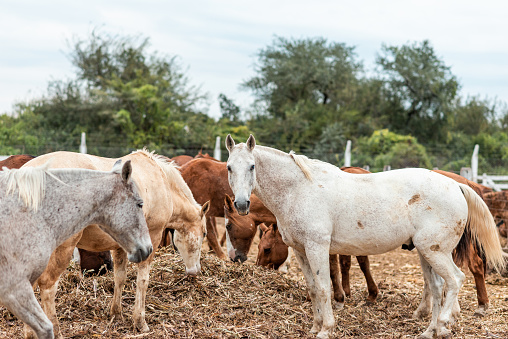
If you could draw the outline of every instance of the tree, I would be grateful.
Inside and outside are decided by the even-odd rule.
[[[410,45],[404,45],[400,47],[382,45],[382,51],[376,62],[381,68],[381,75],[385,82],[384,91],[385,99],[391,103],[389,118],[389,128],[400,133],[411,134],[423,141],[444,141],[449,118],[459,87],[458,81],[441,59],[435,53],[428,40],[419,43],[414,43]]]
[[[222,114],[221,118],[229,120],[230,122],[237,123],[241,123],[240,118],[240,108],[231,100],[225,95],[221,93],[218,98],[219,100],[220,109]]]

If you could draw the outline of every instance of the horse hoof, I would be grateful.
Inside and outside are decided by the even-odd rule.
[[[418,310],[416,310],[413,314],[412,318],[415,320],[423,320],[428,314],[428,313]]]
[[[322,331],[318,333],[316,337],[318,339],[329,339],[330,335],[329,332],[326,331]]]
[[[144,333],[148,332],[150,331],[149,327],[146,322],[146,321],[142,320],[144,321],[140,321],[135,324],[135,327],[139,332]]]
[[[487,307],[484,306],[486,305],[481,305],[483,306],[479,306],[479,308],[475,311],[474,316],[477,317],[485,317],[487,313]]]
[[[448,339],[452,338],[452,332],[450,330],[446,329],[447,330],[443,330],[440,334],[439,333],[437,337],[440,339]]]
[[[315,325],[311,328],[310,333],[311,334],[317,334],[319,332],[320,328],[316,325]]]
[[[344,302],[336,302],[335,305],[337,305],[333,308],[335,308],[335,310],[339,311],[343,309],[345,304]]]

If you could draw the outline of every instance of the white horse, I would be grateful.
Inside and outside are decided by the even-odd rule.
[[[486,205],[472,189],[442,175],[423,169],[405,169],[373,174],[356,175],[347,173],[330,164],[292,153],[288,154],[268,147],[256,146],[254,136],[250,136],[246,143],[236,145],[229,134],[225,143],[229,152],[228,167],[230,184],[235,196],[235,206],[240,214],[248,214],[250,193],[255,193],[277,218],[279,229],[285,243],[293,248],[306,279],[312,302],[314,318],[311,333],[318,333],[318,338],[328,338],[333,331],[334,321],[330,299],[329,268],[329,254],[341,254],[359,256],[378,254],[390,251],[412,242],[418,251],[425,279],[429,282],[433,299],[431,324],[421,337],[448,336],[452,332],[446,327],[451,320],[458,293],[465,276],[455,265],[451,254],[468,226],[473,241],[478,241],[488,260],[496,269],[504,266],[503,256],[494,221]],[[446,283],[444,303],[442,303],[443,279]]]
[[[141,207],[143,203],[131,178],[131,165],[129,160],[122,165],[118,160],[111,172],[95,171],[80,169],[49,169],[45,166],[10,170],[6,168],[0,174],[0,301],[21,320],[31,327],[39,339],[54,338],[52,322],[46,316],[34,295],[32,285],[44,270],[54,249],[67,239],[90,224],[97,224],[127,251],[129,260],[135,262],[142,262],[152,253],[153,249],[144,215]]]

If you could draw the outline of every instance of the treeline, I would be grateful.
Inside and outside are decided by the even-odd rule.
[[[376,172],[386,165],[393,167],[434,167],[454,171],[469,165],[474,145],[480,144],[480,171],[499,174],[508,173],[508,110],[505,104],[475,96],[463,97],[459,95],[460,82],[427,40],[399,46],[382,45],[377,57],[375,70],[366,70],[353,47],[319,38],[299,39],[274,38],[272,44],[257,52],[255,76],[238,85],[253,94],[256,100],[252,107],[242,109],[222,93],[219,97],[222,116],[217,122],[199,108],[206,107],[206,94],[191,86],[177,59],[149,52],[149,40],[145,38],[113,35],[93,32],[88,38],[74,40],[70,45],[69,57],[76,70],[72,79],[49,82],[47,93],[41,98],[28,102],[17,103],[13,112],[0,116],[0,154],[30,153],[36,155],[57,150],[78,150],[81,132],[87,132],[88,153],[113,157],[122,155],[143,146],[169,156],[212,149],[217,135],[224,137],[228,133],[243,142],[252,132],[260,143],[287,151],[292,150],[342,166],[346,140],[353,140],[353,165],[361,166],[368,165]]]

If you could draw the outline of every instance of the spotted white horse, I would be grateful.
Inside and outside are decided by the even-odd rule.
[[[421,338],[432,338],[435,334],[444,338],[452,333],[446,326],[453,320],[452,314],[458,306],[457,295],[465,276],[454,264],[451,254],[468,226],[472,241],[478,241],[488,260],[496,269],[504,266],[503,256],[494,221],[486,205],[472,189],[442,175],[423,169],[405,169],[373,174],[357,175],[347,173],[330,164],[292,153],[288,154],[275,149],[256,145],[254,137],[250,136],[246,143],[236,144],[229,134],[225,144],[229,152],[228,166],[229,182],[235,196],[234,205],[240,214],[248,214],[250,193],[255,193],[277,218],[279,229],[285,243],[292,247],[304,273],[312,301],[314,319],[311,333],[318,333],[318,338],[328,338],[334,330],[334,320],[330,297],[329,268],[329,254],[341,254],[361,256],[385,253],[412,242],[418,251],[425,279],[429,282],[432,294],[432,320]],[[443,279],[446,293],[442,304]]]

